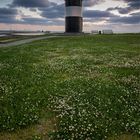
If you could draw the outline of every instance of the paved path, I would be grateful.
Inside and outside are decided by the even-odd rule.
[[[57,37],[55,36],[42,36],[44,37],[39,37],[27,39],[25,39],[13,42],[10,43],[0,44],[0,48],[5,47],[16,46],[28,43],[35,41],[40,40],[51,38]]]

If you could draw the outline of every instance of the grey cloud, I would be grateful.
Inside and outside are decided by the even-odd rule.
[[[4,8],[0,8],[0,23],[13,23],[17,20],[15,18],[18,13],[16,9]]]
[[[131,12],[132,11],[138,10],[139,9],[140,11],[140,0],[116,0],[118,1],[122,1],[126,3],[127,3],[128,6],[124,8],[120,7],[110,8],[108,8],[108,11],[116,10],[121,14],[127,14]]]
[[[30,8],[30,11],[35,12],[38,10],[35,8]]]
[[[47,19],[43,18],[45,19],[41,18],[35,18],[27,17],[23,17],[25,18],[21,18],[23,19],[22,24],[26,24],[39,25],[39,24],[44,25],[64,25],[64,21],[56,19],[52,20],[53,19]]]
[[[18,6],[29,8],[32,11],[37,11],[37,9],[41,11],[40,17],[41,16],[43,17],[41,18],[35,18],[23,15],[21,13],[17,12],[17,10],[11,7],[7,8],[0,8],[0,23],[14,23],[25,24],[44,25],[64,25],[64,21],[65,9],[64,3],[59,5],[55,3],[53,3],[48,0],[13,0],[13,4],[18,10]],[[120,13],[125,14],[123,13],[128,13],[133,9],[137,9],[140,7],[136,4],[139,4],[139,0],[120,0],[128,3],[128,7],[126,8],[117,7],[113,8],[109,8],[107,11],[93,10],[88,10],[85,8],[83,12],[84,20],[92,23],[93,22],[102,21],[104,20],[111,24],[117,23],[128,24],[140,24],[140,14],[139,12],[131,14],[128,14],[131,16],[127,17],[123,17],[117,16],[111,13],[110,11],[113,10],[118,10]],[[84,5],[87,6],[92,6],[96,4],[98,4],[104,1],[105,0],[84,0]],[[17,21],[15,17],[19,14],[20,16],[21,14],[22,20]]]
[[[140,16],[138,15],[132,15],[134,16],[122,17],[118,17],[112,18],[108,21],[112,23],[117,23],[130,24],[140,24]]]
[[[64,14],[65,14],[64,4],[60,5],[58,5],[54,7],[44,8],[39,8],[40,12],[41,10],[42,12],[41,16],[48,18],[64,18]],[[111,17],[116,16],[108,11],[93,10],[84,10],[83,12],[83,16],[86,17],[94,18],[94,17],[98,18],[97,17],[101,18],[99,17]]]
[[[57,5],[57,3],[55,2],[50,2],[50,0],[13,0],[13,4],[12,2],[11,6],[15,6],[28,7],[28,8],[33,7],[48,7]],[[83,0],[83,5],[86,7],[88,7],[99,4],[105,1],[106,0]],[[64,2],[63,3],[64,5]]]
[[[52,6],[57,4],[53,2],[51,2],[48,0],[13,0],[13,4],[12,2],[11,6],[14,6],[26,7],[30,8],[28,7],[47,7]]]
[[[131,7],[136,9],[140,9],[140,0],[116,0],[118,1],[122,1],[128,4],[128,7]]]
[[[140,16],[140,12],[138,12],[130,14],[132,16]]]
[[[99,4],[105,1],[106,0],[84,0],[83,3],[83,5],[87,7],[91,7],[91,6]]]
[[[91,10],[87,10],[85,11],[84,12],[84,17],[92,18],[96,18],[99,17],[97,18],[106,17],[111,17],[115,16],[115,15],[107,11]]]
[[[113,14],[108,11],[91,10],[86,10],[88,11],[84,11],[84,17],[86,18],[85,21],[92,22],[102,21],[104,20],[109,23],[112,24],[116,23],[120,24],[118,23],[123,24],[140,24],[140,12],[134,13],[129,16],[125,17],[121,17]]]
[[[64,6],[64,4],[60,4],[62,5],[56,5],[51,7],[45,8],[39,8],[40,11],[42,11],[41,15],[42,17],[51,18],[64,18],[65,11]]]
[[[84,17],[85,17],[84,21],[93,23],[96,22],[94,23],[102,21],[107,21],[112,18],[114,18],[114,19],[118,17],[119,16],[117,16],[113,14],[108,11],[93,10],[88,10],[84,11]]]
[[[116,10],[121,14],[128,14],[131,10],[131,8],[130,7],[124,8],[119,7],[115,7],[113,8],[109,8],[106,10],[111,11]]]

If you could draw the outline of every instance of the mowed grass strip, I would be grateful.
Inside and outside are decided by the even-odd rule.
[[[114,139],[120,136],[120,139],[130,138],[131,139],[139,139],[140,131],[140,59],[140,34],[130,35],[108,35],[86,36],[60,37],[60,38],[43,40],[23,45],[19,47],[0,48],[0,124],[1,138],[5,135],[11,135],[11,131],[17,132],[18,128],[24,131],[33,125],[41,125],[38,132],[38,127],[33,127],[33,131],[28,133],[30,139],[46,139],[49,135],[51,139],[59,140],[68,139],[86,140],[85,139],[93,140]],[[42,120],[51,126],[50,129],[46,128],[46,132],[43,131],[47,125],[43,125]],[[40,129],[43,129],[41,134]]]

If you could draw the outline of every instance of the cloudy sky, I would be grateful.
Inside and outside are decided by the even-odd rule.
[[[64,0],[0,0],[0,30],[10,29],[11,30],[43,30],[60,31],[64,31],[65,20],[64,19],[65,15],[65,11]],[[83,7],[84,27],[84,31],[98,30],[107,29],[112,29],[116,32],[140,32],[140,0],[83,0]]]

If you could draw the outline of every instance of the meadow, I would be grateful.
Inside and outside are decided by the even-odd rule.
[[[24,45],[14,47],[0,48],[0,140],[7,140],[8,138],[11,140],[45,140],[49,139],[56,140],[140,140],[140,58],[140,34],[126,34],[122,35],[92,35],[74,36],[55,38],[37,41]]]

